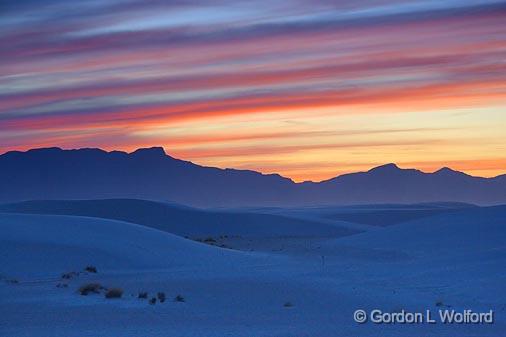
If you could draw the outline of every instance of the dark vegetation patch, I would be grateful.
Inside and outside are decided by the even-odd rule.
[[[69,280],[79,276],[79,274],[81,273],[77,272],[72,271],[72,272],[63,273],[61,276],[61,278],[65,280]]]
[[[217,238],[210,237],[204,238],[195,238],[192,240],[199,242],[214,246],[220,247],[223,248],[231,248],[222,241],[225,240],[229,237],[226,235],[222,235]]]
[[[109,288],[105,294],[105,298],[111,299],[116,298],[121,298],[123,294],[123,290],[119,288],[111,288],[110,290]]]
[[[3,281],[8,284],[18,284],[20,283],[18,279],[4,279]]]
[[[89,284],[82,285],[78,290],[78,291],[81,295],[86,296],[90,294],[98,294],[105,288],[98,283],[87,283]]]
[[[164,292],[158,292],[157,295],[157,297],[160,302],[161,303],[165,302],[166,298],[166,296]]]

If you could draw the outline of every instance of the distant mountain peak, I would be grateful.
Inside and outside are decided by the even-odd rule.
[[[59,147],[46,147],[44,148],[40,148],[30,149],[27,151],[25,152],[32,153],[54,153],[61,152],[65,151],[61,148]],[[13,152],[17,152],[19,151],[15,151]]]
[[[394,163],[389,163],[387,164],[381,165],[373,168],[368,171],[369,172],[394,172],[402,170]]]
[[[440,169],[433,173],[451,173],[458,172],[450,168],[445,166],[445,167],[440,168]]]
[[[149,148],[140,148],[131,153],[131,155],[139,156],[156,157],[166,157],[166,153],[163,147],[151,147]]]
[[[441,168],[433,173],[433,174],[438,175],[450,176],[453,175],[468,176],[468,175],[462,172],[454,170],[448,167],[443,167]]]

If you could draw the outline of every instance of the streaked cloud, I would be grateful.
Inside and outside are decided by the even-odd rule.
[[[432,168],[445,159],[458,168],[491,176],[504,171],[504,147],[498,146],[497,138],[505,144],[506,104],[506,3],[499,1],[399,1],[395,0],[250,2],[195,0],[167,2],[131,0],[86,1],[75,3],[60,0],[40,1],[6,1],[0,4],[0,151],[41,146],[96,146],[105,148],[132,149],[138,146],[163,145],[171,153],[208,165],[235,166],[287,174],[296,180],[328,178],[336,174],[372,166],[385,160]]]

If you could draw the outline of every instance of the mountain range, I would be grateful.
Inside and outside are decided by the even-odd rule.
[[[200,166],[190,162],[170,157],[161,146],[136,150],[131,153],[116,151],[109,152],[99,149],[89,149],[63,150],[59,148],[46,148],[29,150],[25,152],[11,151],[0,155],[0,202],[12,202],[39,199],[86,199],[131,198],[175,202],[198,207],[288,206],[306,206],[327,204],[418,203],[449,201],[488,205],[506,203],[506,174],[491,178],[475,177],[445,167],[431,174],[414,169],[402,169],[394,164],[386,164],[367,171],[341,175],[325,181],[296,183],[277,174],[265,174],[248,170],[224,169]]]

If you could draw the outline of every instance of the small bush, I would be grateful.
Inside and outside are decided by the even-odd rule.
[[[177,295],[174,300],[176,302],[185,302],[185,300],[183,296],[179,295]]]
[[[210,237],[207,238],[203,240],[205,241],[202,242],[209,243],[216,243],[216,240],[214,238]]]
[[[90,265],[86,267],[85,270],[86,272],[93,273],[97,273],[97,268],[94,266]]]
[[[123,290],[119,288],[112,288],[108,290],[105,295],[106,298],[121,298],[123,294]]]
[[[166,296],[164,292],[158,292],[157,295],[158,300],[162,303],[165,302],[166,298]]]
[[[156,297],[152,297],[149,301],[149,304],[154,305],[155,304],[157,300]]]
[[[140,299],[147,299],[148,295],[148,292],[139,292],[138,297]]]
[[[98,283],[90,283],[82,286],[78,290],[80,294],[85,296],[91,293],[99,294],[98,293],[104,288]]]
[[[289,307],[293,307],[293,304],[290,302],[285,302],[284,305],[284,307],[289,308]]]
[[[444,307],[449,308],[452,306],[447,304],[446,304],[442,301],[440,300],[438,301],[434,304],[438,307]]]
[[[77,272],[67,272],[69,273],[65,273],[61,275],[61,278],[64,279],[71,279],[79,275],[78,274]]]

